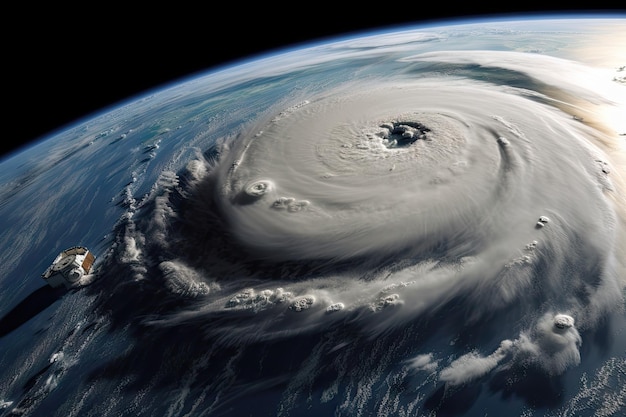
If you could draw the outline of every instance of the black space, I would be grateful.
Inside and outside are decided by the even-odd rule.
[[[338,35],[403,26],[412,23],[432,23],[469,18],[513,15],[521,13],[601,11],[626,12],[597,2],[585,9],[553,7],[544,2],[541,9],[530,5],[522,7],[497,7],[481,6],[476,2],[428,4],[424,2],[369,4],[360,1],[358,11],[349,11],[349,3],[294,2],[289,6],[279,6],[264,2],[192,3],[178,1],[142,6],[130,2],[120,5],[113,3],[90,3],[74,8],[57,4],[41,6],[28,2],[4,14],[3,64],[5,84],[3,90],[3,135],[1,156],[106,107],[173,81],[251,56],[332,38]]]

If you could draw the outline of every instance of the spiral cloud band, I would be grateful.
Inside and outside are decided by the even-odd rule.
[[[258,133],[238,143],[220,168],[220,208],[241,243],[273,259],[341,258],[364,254],[388,254],[407,249],[421,251],[426,247],[446,242],[461,255],[476,254],[470,247],[508,247],[516,251],[540,236],[533,228],[540,217],[554,211],[565,218],[585,219],[585,223],[601,229],[612,214],[599,188],[612,188],[611,180],[601,169],[607,158],[599,159],[588,146],[578,123],[515,92],[467,82],[454,84],[425,79],[412,84],[381,87],[338,97],[328,97],[289,110],[258,128]],[[588,205],[572,204],[573,201],[589,201]]]

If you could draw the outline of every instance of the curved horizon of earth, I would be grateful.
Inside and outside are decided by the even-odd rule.
[[[497,414],[529,416],[621,416],[626,409],[626,200],[626,14],[478,20],[365,33],[252,59],[167,86],[103,111],[0,161],[0,416],[479,416]],[[97,257],[93,272],[70,291],[48,288],[40,276],[60,251],[75,245],[86,245]]]

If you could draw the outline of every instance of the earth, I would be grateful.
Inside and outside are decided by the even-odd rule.
[[[620,416],[626,413],[626,116],[626,17],[534,18],[469,21],[350,36],[238,63],[124,102],[0,161],[0,416]],[[59,252],[74,245],[87,246],[96,256],[95,269],[74,289],[52,289],[40,277]]]

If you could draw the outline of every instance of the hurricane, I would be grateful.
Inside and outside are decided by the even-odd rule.
[[[91,372],[92,385],[115,384],[119,378],[140,397],[145,390],[173,390],[171,381],[176,379],[176,399],[163,415],[237,415],[253,407],[273,415],[399,416],[420,415],[463,415],[487,391],[529,407],[561,409],[559,416],[600,409],[618,409],[624,400],[623,390],[601,404],[584,396],[601,384],[601,376],[566,405],[559,401],[568,376],[584,363],[585,354],[606,348],[612,323],[623,321],[626,278],[626,148],[623,110],[626,106],[625,86],[591,67],[577,61],[529,52],[488,50],[394,51],[384,71],[376,70],[379,50],[357,42],[349,47],[361,75],[296,87],[256,102],[254,94],[284,81],[269,75],[262,86],[251,82],[242,121],[203,131],[189,159],[162,168],[153,186],[141,198],[129,191],[118,204],[126,210],[113,229],[112,242],[99,267],[99,277],[85,289],[96,317],[106,317],[109,328],[127,335],[122,357]],[[604,375],[622,385],[625,361],[616,356]]]
[[[147,312],[143,322],[147,329],[194,328],[208,344],[241,349],[241,356],[258,354],[259,344],[269,343],[280,351],[293,342],[308,362],[307,369],[289,385],[295,393],[334,377],[340,382],[323,392],[327,402],[352,389],[359,378],[376,379],[376,369],[399,367],[405,375],[424,372],[447,388],[444,393],[425,402],[439,408],[452,390],[482,378],[519,378],[521,368],[528,379],[559,375],[580,363],[581,334],[592,334],[607,316],[621,309],[624,280],[624,151],[610,133],[616,128],[596,115],[616,104],[589,87],[544,76],[552,71],[584,71],[579,64],[559,59],[505,52],[466,51],[417,55],[402,60],[421,67],[387,79],[353,82],[263,114],[238,131],[220,138],[178,174],[166,173],[141,214],[123,225],[118,268],[131,270],[139,286],[157,276],[167,291],[163,299],[178,308]],[[376,365],[375,370],[346,369],[345,360],[352,354]],[[291,368],[287,360],[275,370],[277,377]],[[516,391],[515,382],[504,389]]]

